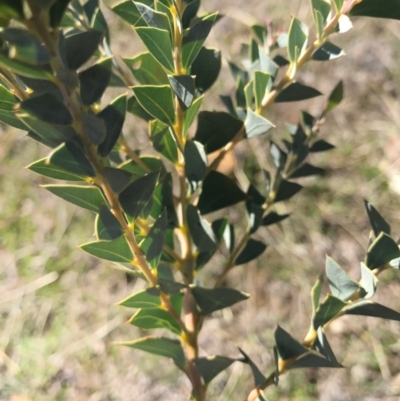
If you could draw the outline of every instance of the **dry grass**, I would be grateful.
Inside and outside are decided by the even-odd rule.
[[[169,362],[110,345],[112,340],[137,338],[141,332],[124,324],[130,313],[113,304],[144,285],[140,282],[127,282],[125,275],[110,268],[109,264],[88,257],[75,247],[91,238],[93,217],[59,200],[37,187],[45,180],[22,168],[44,154],[45,150],[14,130],[4,130],[1,134],[0,199],[0,292],[0,400],[21,401],[131,401],[186,401],[189,387]],[[399,45],[398,22],[357,19],[353,30],[334,41],[346,49],[347,57],[327,64],[313,64],[300,73],[301,79],[327,93],[340,78],[344,80],[346,91],[345,101],[329,118],[320,135],[338,146],[335,151],[314,158],[315,163],[329,169],[325,177],[305,180],[305,191],[286,204],[276,206],[280,212],[293,211],[292,217],[280,226],[259,233],[271,246],[259,262],[237,269],[229,283],[253,295],[247,303],[214,316],[206,321],[201,339],[201,349],[204,354],[238,355],[236,345],[242,346],[266,372],[272,369],[273,329],[278,323],[299,339],[307,332],[310,313],[309,291],[324,265],[325,254],[331,255],[357,279],[359,262],[363,258],[369,229],[362,202],[363,197],[369,199],[391,222],[394,233],[399,234],[400,212],[397,190],[400,113],[398,98],[400,92]],[[398,400],[400,395],[400,324],[376,319],[353,318],[341,320],[333,324],[328,334],[332,346],[346,369],[293,372],[282,377],[279,387],[267,392],[269,401],[299,400],[348,401]],[[233,0],[216,2],[203,0],[204,10],[218,9],[227,15],[212,33],[208,43],[223,48],[226,59],[238,59],[241,42],[248,38],[248,28],[236,20],[273,19],[277,26],[288,26],[290,12],[310,20],[307,1],[262,2]],[[210,401],[242,400],[251,385],[249,372],[240,364],[235,364],[228,373],[220,375],[210,389]],[[390,272],[381,277],[377,300],[400,311],[398,272]],[[298,121],[298,108],[274,106],[267,115],[278,127],[273,135],[279,139],[284,123]],[[132,54],[130,30],[116,36],[115,50],[119,53]],[[233,84],[224,65],[222,81],[216,86],[214,93],[231,92]],[[301,106],[315,112],[321,107],[323,99]],[[208,109],[222,108],[213,94],[206,105]],[[133,144],[139,130],[133,124],[128,132]],[[205,270],[202,279],[206,280],[216,272],[216,267]],[[255,150],[265,146],[261,141],[251,144]],[[114,18],[114,27],[122,27]]]

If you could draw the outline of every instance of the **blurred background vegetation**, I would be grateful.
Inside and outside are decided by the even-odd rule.
[[[188,384],[169,362],[128,349],[112,346],[111,341],[135,339],[140,331],[123,323],[130,317],[130,311],[116,306],[116,302],[144,286],[144,282],[131,280],[108,264],[90,257],[75,247],[91,239],[93,231],[93,216],[56,198],[38,186],[48,181],[23,168],[46,154],[46,150],[19,131],[1,126],[0,154],[0,355],[0,401],[160,401],[184,401],[189,391]],[[312,63],[300,72],[301,81],[328,94],[341,78],[345,86],[345,100],[328,118],[321,130],[321,137],[338,146],[334,151],[315,156],[311,162],[328,170],[324,177],[304,179],[305,190],[285,204],[278,204],[279,213],[293,212],[292,216],[281,224],[260,232],[270,245],[264,256],[254,263],[236,269],[230,279],[230,284],[252,294],[251,299],[206,321],[200,341],[202,353],[238,356],[237,345],[244,349],[265,371],[272,369],[273,330],[278,323],[300,340],[308,330],[310,311],[309,291],[323,268],[326,254],[332,255],[355,279],[367,245],[369,227],[362,199],[367,198],[392,225],[393,232],[400,234],[400,161],[398,157],[400,150],[400,37],[399,22],[353,18],[354,29],[333,40],[346,51],[346,57],[327,63]],[[338,370],[304,370],[291,372],[282,377],[279,386],[268,391],[268,401],[298,400],[345,401],[399,400],[400,394],[400,325],[396,322],[350,316],[333,323],[327,334],[338,359],[346,368]],[[308,0],[259,1],[255,0],[203,0],[203,11],[219,10],[225,16],[210,34],[208,45],[222,48],[225,60],[221,78],[202,106],[208,110],[223,109],[217,95],[232,93],[234,84],[227,69],[227,60],[239,61],[242,57],[241,44],[248,41],[248,24],[272,20],[275,28],[288,29],[291,13],[310,24],[311,19]],[[235,364],[228,372],[220,375],[211,386],[209,399],[218,401],[243,400],[251,386],[251,376],[243,364]],[[325,100],[318,98],[312,102],[272,107],[266,116],[277,125],[272,135],[278,142],[285,130],[285,123],[298,123],[300,109],[317,114]],[[114,54],[128,56],[138,53],[142,48],[131,29],[105,10],[111,27]],[[400,273],[392,271],[382,275],[376,300],[400,311]],[[251,151],[264,161],[268,151],[265,142],[253,140],[225,162],[223,169],[235,172],[243,157]],[[123,131],[135,148],[147,148],[143,124],[132,118]],[[204,281],[218,269],[218,259],[199,276]],[[246,161],[246,169],[252,170],[254,162]],[[232,211],[232,219],[240,217]]]

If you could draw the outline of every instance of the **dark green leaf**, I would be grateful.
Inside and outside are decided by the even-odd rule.
[[[169,160],[174,163],[178,163],[178,148],[170,127],[159,120],[154,120],[149,122],[149,128],[150,136],[153,146],[158,152]]]
[[[58,86],[54,82],[41,79],[27,78],[29,77],[19,76],[19,79],[22,80],[25,85],[33,91],[34,95],[38,95],[51,93],[56,96],[59,100],[63,101],[63,96]]]
[[[244,358],[242,362],[248,364],[250,367],[253,375],[254,381],[254,386],[258,388],[265,384],[267,380],[265,376],[264,376],[256,365],[249,357],[240,347],[239,349],[240,353],[242,354]]]
[[[282,170],[285,166],[287,158],[287,154],[280,149],[275,143],[271,141],[270,149],[270,153],[273,159],[275,165],[278,170]]]
[[[364,200],[364,204],[369,218],[370,223],[376,237],[378,237],[381,232],[385,233],[389,235],[390,235],[391,230],[390,226],[386,221],[380,214],[368,201]]]
[[[328,151],[335,148],[336,147],[327,142],[323,140],[319,140],[315,142],[314,142],[311,147],[310,150],[312,153]]]
[[[327,61],[336,59],[341,57],[345,55],[344,51],[342,49],[328,41],[327,41],[315,51],[312,56],[312,59],[318,61]]]
[[[53,151],[53,153],[49,156],[49,160],[50,164],[57,166],[69,172],[91,177],[93,177],[97,174],[92,165],[86,157],[82,148],[79,143],[73,142],[68,142],[61,145]]]
[[[377,278],[376,277],[372,272],[365,264],[361,262],[361,285],[364,290],[365,293],[364,298],[370,298],[375,294],[377,282]]]
[[[215,311],[220,310],[224,308],[229,307],[241,301],[248,299],[249,295],[231,288],[224,287],[212,289],[208,289],[200,287],[192,287],[192,293],[197,305],[200,309],[202,315],[208,315]]]
[[[194,101],[191,106],[186,112],[184,123],[184,127],[183,132],[184,130],[184,135],[187,135],[187,132],[194,121],[199,112],[203,99],[203,95]]]
[[[261,224],[264,211],[264,209],[259,205],[253,201],[247,201],[246,204],[246,208],[248,215],[250,234],[252,234],[257,231]]]
[[[250,239],[247,243],[245,247],[238,256],[234,263],[235,265],[239,265],[247,263],[255,259],[261,255],[265,250],[267,247],[267,245],[260,241],[254,240],[255,239]]]
[[[330,346],[324,333],[323,327],[319,327],[317,331],[317,338],[314,343],[314,348],[323,355],[337,367],[342,367],[342,366],[337,360]]]
[[[164,243],[167,226],[167,214],[165,209],[160,217],[156,221],[153,225],[148,234],[142,243],[140,247],[146,258],[153,268],[157,267],[162,251]]]
[[[195,81],[193,77],[189,75],[179,75],[175,76],[168,76],[173,91],[178,98],[182,110],[186,111],[191,105],[194,100],[195,96]]]
[[[118,15],[122,19],[129,24],[135,27],[142,26],[147,26],[141,15],[139,11],[132,0],[128,0],[119,3],[112,7],[112,11]],[[150,2],[153,3],[153,1]]]
[[[364,0],[360,3],[355,5],[350,11],[350,15],[355,16],[364,16],[378,18],[384,18],[400,20],[400,0],[379,0],[378,2],[375,0]]]
[[[218,172],[212,171],[204,179],[202,192],[199,199],[198,207],[201,214],[206,214],[235,204],[246,199],[246,194],[230,179],[226,176]]]
[[[116,240],[110,241],[99,241],[87,243],[80,246],[83,250],[92,255],[102,259],[118,263],[132,263],[134,257],[130,248],[124,236],[122,236]]]
[[[309,177],[307,176],[318,175],[323,175],[325,171],[324,169],[317,167],[314,166],[308,163],[304,163],[301,167],[297,169],[294,173],[290,174],[290,178]]]
[[[375,317],[391,320],[400,321],[400,313],[397,312],[389,308],[377,303],[375,303],[372,301],[361,301],[361,302],[353,304],[344,309],[345,314],[350,315],[357,315]]]
[[[194,141],[187,141],[186,144],[184,153],[185,161],[186,159],[185,168],[186,176],[191,184],[193,189],[195,189],[198,183],[202,181],[206,173],[207,167],[207,156],[203,146],[201,143]]]
[[[291,215],[289,214],[280,215],[274,212],[271,212],[263,218],[262,223],[263,226],[266,226],[278,223],[278,222],[282,221]]]
[[[342,366],[338,365],[333,362],[319,354],[315,352],[309,352],[296,359],[295,361],[290,367],[290,369],[301,368],[338,368]]]
[[[163,13],[158,12],[152,8],[146,5],[139,2],[134,2],[134,3],[140,14],[145,23],[150,27],[156,28],[163,29],[168,31],[170,26],[167,15]]]
[[[289,199],[300,191],[303,187],[299,184],[284,180],[282,180],[280,184],[276,194],[274,198],[274,202],[284,201]]]
[[[204,111],[199,113],[198,118],[198,124],[196,134],[194,139],[204,145],[207,153],[211,153],[221,148],[230,142],[236,136],[243,126],[243,122],[229,114],[224,112],[216,112]]]
[[[38,65],[44,65],[50,63],[50,55],[45,47],[35,36],[26,30],[12,27],[13,28],[7,28],[2,31],[0,35],[2,39],[8,42],[9,46],[9,57],[12,59],[16,59],[27,64]]]
[[[119,196],[119,201],[123,209],[127,214],[136,219],[150,200],[153,194],[159,174],[158,170],[145,176],[138,179],[128,186]]]
[[[280,359],[285,361],[299,356],[305,354],[308,350],[288,333],[279,326],[278,325],[274,333],[275,341]]]
[[[197,369],[200,373],[203,378],[205,383],[209,383],[220,373],[229,367],[232,363],[236,361],[236,359],[234,359],[222,356],[213,356],[205,358],[198,358],[193,361]]]
[[[155,86],[150,85],[144,86],[133,87],[132,89],[139,104],[151,115],[155,118],[169,125],[172,125],[175,119],[175,114],[172,91],[170,86]]]
[[[297,61],[302,54],[307,45],[309,31],[308,33],[308,27],[296,18],[292,16],[292,20],[289,28],[288,35],[288,45],[287,43],[289,58],[292,63],[297,63]]]
[[[133,75],[136,79],[141,85],[165,85],[169,84],[168,76],[167,75],[163,68],[150,53],[146,52],[138,55],[132,58],[123,58],[123,60],[131,71]]]
[[[136,31],[148,50],[157,61],[172,74],[174,72],[173,53],[173,48],[171,40],[170,34],[167,30],[149,27],[138,27]]]
[[[70,36],[66,37],[65,44],[66,58],[68,66],[71,70],[76,70],[89,60],[96,50],[102,41],[104,37],[104,33],[100,31],[94,30],[87,30],[89,31],[80,32]]]
[[[132,96],[128,101],[127,107],[127,111],[144,120],[148,122],[149,121],[154,119],[155,118],[148,113],[147,113],[134,96]]]
[[[302,84],[298,82],[293,82],[279,93],[275,100],[276,103],[283,102],[289,102],[306,100],[321,95],[321,92],[311,87]]]
[[[129,321],[129,323],[135,326],[145,330],[154,329],[166,329],[174,333],[179,335],[181,332],[181,328],[168,312],[166,310],[153,308],[151,309],[141,309],[137,311]]]
[[[93,186],[62,185],[45,185],[43,187],[55,195],[69,202],[81,207],[97,213],[101,206],[105,202],[104,198],[99,189]]]
[[[65,12],[71,0],[57,0],[57,1],[51,8],[49,13],[50,15],[50,25],[52,28],[56,28],[60,25]]]
[[[330,95],[325,109],[327,112],[332,110],[342,101],[344,92],[343,83],[343,81],[339,81],[339,82],[334,89]]]
[[[70,173],[50,163],[46,157],[33,163],[26,167],[29,169],[44,176],[56,179],[70,181],[86,181],[86,176]]]
[[[128,342],[121,342],[116,344],[128,346],[132,348],[141,350],[150,353],[166,357],[171,358],[178,367],[183,370],[185,363],[185,358],[183,350],[180,341],[162,337],[151,336]]]
[[[185,69],[190,68],[200,51],[217,17],[216,13],[205,17],[199,22],[195,25],[189,29],[189,33],[185,36],[183,40],[182,59],[182,64]]]
[[[183,0],[184,3],[186,3],[186,7],[182,18],[182,24],[184,29],[185,29],[189,27],[191,22],[196,16],[200,6],[201,0]]]
[[[72,117],[68,109],[58,98],[51,94],[43,94],[36,96],[32,96],[20,103],[19,111],[20,110],[27,113],[30,115],[35,117],[40,120],[52,124],[65,125],[69,125],[73,122]]]
[[[0,17],[5,18],[10,19],[8,18],[24,19],[23,5],[22,0],[2,0],[0,4]]]
[[[328,280],[329,286],[331,290],[332,295],[344,301],[350,298],[356,291],[360,289],[359,284],[352,280],[342,268],[331,258],[327,255],[326,262],[326,273]]]
[[[266,133],[271,130],[275,126],[269,121],[263,117],[259,115],[254,113],[252,110],[248,109],[246,118],[245,123],[245,136],[248,138],[252,138],[256,136],[262,135]]]
[[[96,219],[95,228],[96,226],[96,236],[98,240],[115,240],[123,235],[123,230],[118,220],[105,204],[101,205],[99,213]]]
[[[331,320],[338,315],[338,314],[347,304],[341,300],[329,294],[324,300],[322,304],[320,304],[315,314],[313,321],[313,325],[315,330],[322,326]]]
[[[103,174],[113,192],[118,194],[124,190],[131,182],[134,176],[130,173],[124,170],[108,167],[103,168]]]
[[[91,114],[84,114],[81,120],[83,128],[85,132],[91,143],[95,145],[99,145],[105,140],[107,133],[107,128],[105,123],[103,119],[95,115]]]
[[[84,11],[89,22],[91,21],[96,11],[96,10],[99,6],[99,0],[88,0],[83,6]]]
[[[112,62],[111,58],[106,58],[97,63],[93,66],[79,74],[80,89],[80,93],[82,101],[84,105],[90,105],[95,102],[99,100],[108,86],[111,76],[111,72]]]
[[[400,257],[400,252],[399,247],[393,239],[388,235],[382,232],[375,240],[369,248],[366,257],[365,263],[369,269],[373,270],[380,267],[384,266],[392,260]]]
[[[206,92],[214,84],[218,77],[221,69],[222,62],[221,57],[221,53],[219,50],[212,48],[208,48],[202,47],[198,55],[192,64],[191,69],[191,75],[195,77],[195,85],[197,90],[201,93]]]
[[[215,250],[216,246],[216,239],[213,231],[210,224],[203,219],[200,215],[196,207],[192,205],[188,205],[187,210],[187,219],[190,233],[194,243],[200,252],[206,252]]]
[[[106,125],[107,131],[105,140],[101,144],[98,149],[99,154],[103,157],[105,157],[111,152],[119,137],[121,133],[125,118],[127,106],[127,97],[125,94],[120,96],[115,99],[105,108],[100,112],[97,116],[103,119]]]
[[[119,305],[131,308],[159,308],[161,305],[161,301],[159,296],[153,292],[154,288],[148,288],[150,289],[143,290],[129,296],[117,304]]]

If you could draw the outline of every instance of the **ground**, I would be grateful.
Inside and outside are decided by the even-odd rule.
[[[183,401],[187,399],[188,385],[169,362],[146,356],[140,352],[111,345],[112,341],[138,338],[141,333],[125,323],[131,312],[114,304],[144,286],[141,281],[127,282],[125,275],[106,263],[89,257],[75,246],[90,240],[93,232],[93,216],[57,199],[40,187],[46,180],[25,169],[26,165],[46,154],[46,150],[25,137],[24,133],[2,126],[0,149],[0,261],[0,401],[162,401]],[[345,101],[328,117],[320,136],[337,146],[336,150],[313,158],[314,163],[327,169],[327,176],[303,181],[306,189],[286,204],[278,205],[278,212],[293,212],[292,216],[280,226],[259,233],[270,246],[260,261],[237,269],[229,280],[229,284],[251,294],[251,300],[207,319],[201,339],[201,353],[237,356],[237,345],[244,349],[266,373],[272,369],[273,329],[279,324],[300,340],[308,330],[310,311],[309,291],[323,268],[326,254],[332,255],[356,280],[369,235],[369,226],[363,206],[363,198],[368,199],[390,221],[395,237],[400,234],[399,183],[400,117],[400,47],[399,22],[356,18],[352,31],[336,38],[334,42],[345,50],[347,56],[328,64],[314,63],[299,73],[303,83],[312,84],[324,93],[329,93],[339,79],[344,79]],[[346,367],[340,370],[296,371],[282,377],[279,386],[267,391],[268,401],[296,400],[347,401],[398,400],[400,395],[400,323],[354,317],[339,320],[330,327],[328,336],[338,359]],[[291,13],[310,22],[308,1],[219,1],[203,0],[203,11],[220,10],[225,16],[212,33],[208,45],[221,47],[225,58],[221,81],[204,104],[205,109],[222,109],[215,95],[232,91],[233,83],[229,77],[226,60],[238,60],[241,42],[246,41],[249,31],[245,23],[272,19],[276,27],[288,27]],[[252,384],[248,368],[236,363],[228,372],[220,375],[210,387],[210,401],[243,400]],[[286,122],[297,123],[299,108],[317,112],[324,100],[318,99],[298,107],[272,107],[267,116],[278,126],[272,135],[279,140]],[[399,311],[400,272],[392,271],[381,275],[376,300]],[[137,53],[134,33],[107,12],[111,19],[115,38],[114,51],[118,54],[131,55]],[[140,129],[132,120],[125,133],[135,147]],[[263,142],[252,141],[249,145],[263,156]],[[205,282],[216,271],[211,269],[201,277]]]

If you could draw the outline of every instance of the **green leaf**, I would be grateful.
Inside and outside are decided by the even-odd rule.
[[[248,364],[250,367],[253,375],[254,381],[254,386],[258,388],[265,384],[267,380],[265,376],[262,374],[260,370],[256,365],[249,357],[240,347],[239,349],[240,353],[244,356],[244,358],[241,362]],[[262,401],[264,400],[259,400]]]
[[[182,64],[185,69],[189,69],[199,53],[206,39],[209,34],[214,23],[217,17],[217,13],[215,13],[205,17],[201,20],[197,24],[190,28],[188,34],[183,38],[182,59]]]
[[[254,86],[255,102],[256,108],[258,111],[261,107],[262,101],[266,93],[266,92],[270,90],[272,86],[272,82],[271,75],[268,74],[260,71],[256,71],[254,74]]]
[[[150,139],[151,139],[154,148],[162,155],[175,164],[178,162],[178,150],[177,145],[170,127],[159,120],[152,120],[149,124]]]
[[[96,217],[95,227],[96,229],[96,236],[98,240],[115,240],[123,235],[123,230],[118,220],[106,205],[102,204],[99,213]]]
[[[357,315],[375,317],[391,320],[400,321],[400,313],[397,312],[380,304],[376,303],[372,301],[361,301],[361,302],[353,304],[344,309],[345,314],[350,315]]]
[[[245,247],[238,256],[233,264],[238,265],[245,264],[255,259],[261,255],[266,249],[267,245],[260,241],[254,240],[255,239],[250,239],[247,243]]]
[[[264,226],[266,226],[278,223],[290,216],[290,214],[288,214],[280,215],[275,212],[270,212],[270,213],[266,215],[263,219],[261,224]]]
[[[330,95],[327,102],[326,109],[325,107],[326,112],[333,110],[338,104],[342,101],[344,92],[343,83],[343,81],[339,81]]]
[[[319,39],[322,37],[323,31],[324,26],[327,19],[331,10],[331,7],[329,3],[325,0],[311,0],[311,4],[313,12],[313,16],[316,26],[317,26],[318,38]]]
[[[49,159],[50,164],[54,165],[63,169],[71,173],[75,173],[79,175],[93,177],[97,174],[92,165],[86,157],[82,148],[80,145],[74,142],[68,142],[61,145],[57,148],[50,154]]]
[[[311,351],[301,356],[297,359],[290,365],[290,369],[303,368],[339,368],[342,366],[336,364],[328,359],[317,353]]]
[[[177,75],[175,76],[169,76],[169,81],[173,90],[179,101],[182,110],[186,111],[190,107],[193,102],[195,98],[195,81],[193,76],[187,75]]]
[[[46,189],[55,195],[71,203],[96,213],[98,212],[102,204],[104,204],[105,200],[99,189],[93,186],[62,185],[57,185],[53,184],[42,186]]]
[[[203,179],[206,173],[207,169],[207,156],[205,151],[203,145],[198,142],[194,141],[187,141],[185,147],[184,153],[184,157],[187,162],[185,164],[185,170],[187,178],[191,184],[193,190],[195,190],[197,186]]]
[[[199,53],[196,58],[192,64],[191,69],[191,75],[195,77],[195,84],[196,88],[199,93],[203,93],[207,91],[216,81],[219,75],[221,69],[222,63],[221,51],[213,48],[208,48],[202,47]]]
[[[342,7],[343,5],[346,0],[333,0],[333,2],[335,6],[337,12],[339,13],[342,9]]]
[[[284,361],[297,357],[304,354],[308,352],[308,349],[301,344],[296,340],[288,333],[278,325],[276,329],[274,334],[275,338],[275,342],[277,347],[279,358]]]
[[[308,163],[306,163],[297,168],[291,175],[290,173],[290,178],[295,178],[306,177],[316,175],[323,175],[325,172],[325,170],[321,168],[312,165]]]
[[[9,19],[9,18],[24,19],[23,5],[22,0],[3,0],[0,4],[0,15],[1,17]]]
[[[361,285],[365,292],[365,294],[364,298],[370,298],[375,294],[377,283],[377,278],[365,264],[361,262]]]
[[[279,93],[275,100],[276,103],[285,102],[301,101],[316,97],[321,95],[321,92],[311,87],[302,84],[297,82],[293,82]]]
[[[233,363],[238,360],[218,355],[216,356],[206,357],[194,359],[194,364],[204,380],[206,384],[211,382],[217,375],[229,367]]]
[[[169,31],[170,27],[168,18],[165,13],[158,12],[152,8],[146,5],[139,2],[134,2],[134,3],[140,14],[145,23],[150,27],[162,29]]]
[[[27,77],[44,80],[53,80],[54,78],[53,74],[46,69],[41,67],[29,65],[17,60],[11,59],[4,54],[0,52],[0,67],[22,76]]]
[[[319,152],[323,152],[331,150],[335,148],[336,147],[327,142],[323,140],[319,140],[315,142],[314,142],[310,148],[310,152],[314,153]]]
[[[97,116],[104,120],[106,127],[106,136],[105,140],[101,143],[98,149],[99,154],[103,157],[105,157],[111,152],[119,137],[121,133],[125,119],[127,107],[127,98],[126,94],[121,95],[115,99],[105,108],[100,112]]]
[[[255,113],[250,109],[248,109],[246,118],[245,123],[245,136],[248,138],[252,138],[266,133],[271,130],[275,126],[269,121],[263,117]]]
[[[375,0],[364,0],[360,3],[355,5],[350,11],[350,15],[355,16],[364,16],[378,18],[384,18],[400,20],[400,0],[379,0],[379,3]]]
[[[112,6],[112,11],[118,15],[122,19],[129,24],[133,26],[147,26],[141,15],[139,11],[132,0],[128,0],[117,4],[113,8]]]
[[[167,311],[162,309],[153,309],[141,309],[137,311],[129,321],[129,323],[135,326],[145,330],[154,329],[166,329],[174,333],[179,335],[181,332],[181,328],[177,323]]]
[[[313,312],[313,317],[314,317],[319,305],[323,281],[323,275],[321,274],[311,290],[311,297]]]
[[[173,50],[170,34],[167,30],[150,27],[140,27],[136,28],[136,32],[154,58],[167,70],[171,73],[175,72],[174,71]]]
[[[336,59],[341,57],[345,55],[344,51],[342,49],[328,41],[327,41],[315,51],[312,56],[312,59],[318,61],[328,61]]]
[[[132,348],[141,350],[150,353],[166,357],[171,358],[178,367],[183,370],[185,363],[185,358],[183,350],[181,345],[178,340],[173,340],[168,338],[151,336],[128,342],[121,342],[116,344],[128,346]]]
[[[43,158],[27,166],[28,169],[37,173],[44,176],[56,179],[70,181],[85,181],[86,177],[82,175],[70,173],[50,163],[47,158]]]
[[[246,199],[246,194],[230,179],[226,176],[218,172],[212,171],[204,179],[202,191],[199,200],[198,207],[201,214],[206,214],[235,204]]]
[[[336,367],[342,367],[342,366],[337,360],[332,350],[324,333],[323,327],[319,327],[317,331],[317,338],[314,342],[314,348],[323,355],[326,356],[324,357],[333,363]]]
[[[103,167],[103,173],[104,177],[108,183],[114,193],[117,194],[121,193],[132,181],[135,176],[127,171],[120,169],[108,167]]]
[[[19,110],[28,114],[40,120],[50,124],[65,125],[70,125],[73,120],[71,115],[68,109],[57,97],[52,94],[44,94],[36,96],[32,96],[20,103]]]
[[[138,55],[132,58],[124,58],[122,59],[131,71],[133,75],[136,79],[141,85],[168,85],[169,83],[168,77],[166,73],[163,68],[151,54],[147,52]]]
[[[365,263],[369,269],[373,270],[380,267],[384,266],[392,260],[400,257],[400,252],[399,247],[396,243],[390,236],[383,232],[380,233],[380,234],[371,245],[368,250]]]
[[[167,214],[165,208],[160,217],[156,221],[153,225],[148,234],[139,247],[146,257],[147,260],[153,268],[156,268],[159,262],[163,248],[164,244],[167,226]]]
[[[65,40],[65,55],[68,66],[71,70],[76,70],[89,60],[98,48],[104,37],[104,33],[100,31],[94,30],[89,30],[77,33],[67,37]]]
[[[322,326],[331,320],[338,315],[338,314],[347,304],[341,300],[329,294],[328,294],[324,300],[322,304],[320,304],[317,310],[313,319],[313,325],[315,330]]]
[[[2,39],[8,42],[9,46],[9,57],[31,65],[44,65],[50,63],[50,55],[47,50],[35,36],[26,30],[12,27],[4,29],[0,34]]]
[[[200,309],[202,315],[208,315],[215,311],[220,310],[224,308],[229,307],[241,301],[248,299],[249,295],[231,288],[224,287],[212,289],[208,289],[200,287],[192,287],[192,293],[197,305]]]
[[[284,180],[282,180],[280,184],[276,194],[275,193],[274,201],[275,203],[281,201],[287,200],[289,199],[298,193],[303,187],[299,184]]]
[[[83,114],[81,120],[83,128],[87,136],[93,145],[99,146],[105,139],[107,134],[107,128],[103,119],[102,119],[97,116],[90,114]]]
[[[119,201],[124,211],[129,215],[135,219],[139,216],[142,211],[152,197],[156,184],[157,180],[159,176],[159,172],[157,171],[147,175],[136,180],[125,189],[119,196]]]
[[[71,0],[58,0],[51,8],[49,13],[50,17],[50,25],[53,29],[54,28],[58,27],[61,23],[62,19],[69,4]]]
[[[194,243],[200,252],[206,252],[215,250],[216,246],[216,239],[213,231],[210,224],[203,219],[200,215],[196,207],[192,205],[188,205],[187,210],[187,220],[190,233]]]
[[[391,229],[390,225],[389,225],[386,221],[380,214],[368,201],[364,200],[364,204],[369,218],[370,223],[376,237],[378,237],[381,232],[386,233],[386,234],[390,235]]]
[[[99,100],[108,86],[110,81],[111,76],[112,58],[107,58],[100,61],[88,69],[80,73],[79,72],[80,92],[81,97],[83,105],[90,105],[95,102]]]
[[[184,123],[183,131],[186,136],[188,134],[187,133],[194,121],[199,112],[203,99],[203,95],[195,100],[186,112]]]
[[[134,294],[129,296],[117,304],[119,305],[131,308],[143,308],[141,309],[150,308],[160,308],[161,304],[160,296],[155,293],[154,288],[150,288],[138,292]]]
[[[169,125],[173,125],[175,118],[175,114],[172,91],[170,86],[157,86],[150,85],[146,86],[133,87],[132,89],[138,102],[146,111],[155,118]]]
[[[80,246],[84,251],[92,255],[102,259],[118,263],[131,263],[134,259],[132,252],[124,236],[122,236],[116,240],[110,241],[97,241],[84,244]]]
[[[96,11],[96,10],[99,6],[99,0],[88,0],[83,6],[84,11],[89,22],[90,21],[91,21]]]
[[[17,102],[16,97],[2,85],[0,85],[0,121],[8,125],[10,125],[19,129],[26,130],[26,126],[15,116],[14,108]]]
[[[300,56],[301,56],[307,45],[309,31],[308,33],[308,27],[295,17],[292,18],[288,33],[288,50],[289,58],[292,63],[297,63]]]
[[[236,137],[236,136],[243,127],[243,122],[229,114],[224,112],[219,112],[201,111],[198,116],[198,122],[196,134],[194,139],[204,145],[207,153],[211,153],[223,147]]]
[[[342,268],[331,258],[327,255],[326,262],[326,273],[330,289],[333,296],[345,301],[350,298],[356,291],[360,289],[359,284],[352,280]]]

